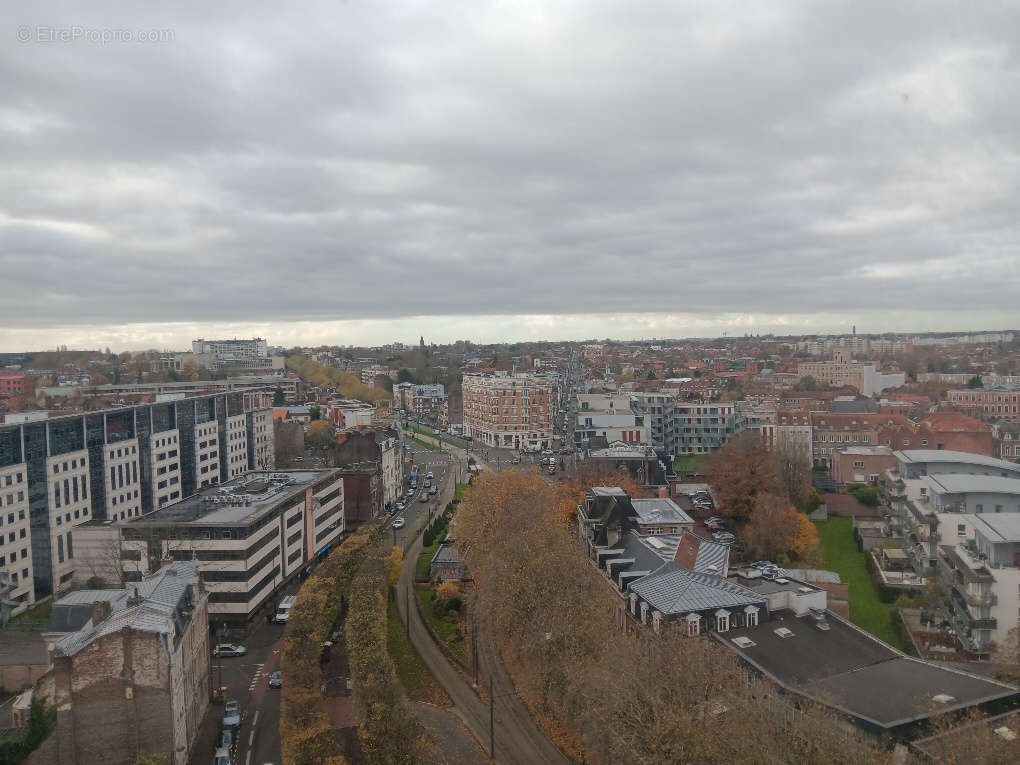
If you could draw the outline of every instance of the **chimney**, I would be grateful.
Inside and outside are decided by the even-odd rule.
[[[137,587],[133,588],[133,595],[128,598],[127,602],[127,606],[130,607],[136,606],[141,604],[143,600],[139,595]]]
[[[110,617],[112,610],[110,600],[100,600],[92,602],[91,607],[91,618],[94,627]]]

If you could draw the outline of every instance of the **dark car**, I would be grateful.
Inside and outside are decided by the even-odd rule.
[[[277,689],[282,688],[282,672],[278,670],[271,673],[269,678],[268,687]]]

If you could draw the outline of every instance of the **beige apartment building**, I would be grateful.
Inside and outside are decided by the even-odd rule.
[[[963,410],[973,410],[987,420],[1006,420],[1010,422],[1020,422],[1020,386],[999,386],[994,388],[953,390],[948,391],[947,398],[949,403]]]
[[[557,386],[555,377],[536,373],[497,372],[493,373],[464,373],[462,381],[463,403],[463,419],[465,434],[488,446],[517,449],[532,448],[546,448],[552,446],[554,415],[557,405]]]
[[[805,362],[798,364],[798,377],[810,376],[819,382],[834,386],[852,386],[865,396],[870,396],[888,388],[905,385],[905,374],[901,372],[885,374],[879,371],[877,364],[853,360],[851,354],[844,350],[835,349],[832,361]]]

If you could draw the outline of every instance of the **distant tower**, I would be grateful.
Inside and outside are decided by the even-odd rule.
[[[852,334],[855,339],[856,336],[856,328],[855,323],[852,327]]]

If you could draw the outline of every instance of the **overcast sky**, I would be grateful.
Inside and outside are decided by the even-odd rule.
[[[357,0],[286,4],[249,2],[4,3],[5,39],[0,44],[0,351],[51,346],[184,347],[196,336],[261,334],[274,343],[376,343],[425,337],[430,340],[680,336],[780,332],[988,329],[1020,326],[1020,100],[1020,6],[1011,3],[851,2],[437,1]]]

